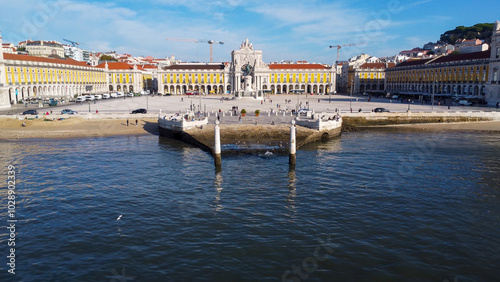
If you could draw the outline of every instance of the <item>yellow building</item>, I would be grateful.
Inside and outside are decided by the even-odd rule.
[[[381,94],[385,93],[385,73],[386,69],[394,67],[396,65],[393,63],[365,63],[357,67],[350,67],[348,73],[348,88],[350,93],[355,94],[365,94],[374,95]]]
[[[251,97],[262,99],[265,94],[272,93],[276,94],[285,93],[306,93],[327,94],[331,89],[335,89],[335,70],[328,65],[309,63],[302,61],[295,63],[275,63],[267,64],[262,61],[262,50],[253,50],[253,45],[246,39],[241,45],[239,50],[233,50],[231,56],[231,63],[184,63],[168,66],[158,71],[159,91],[174,94],[183,94],[193,91],[199,91],[205,94],[232,94],[237,97]]]
[[[58,59],[32,56],[13,54],[3,54],[3,67],[4,73],[2,73],[5,82],[3,86],[7,93],[8,98],[7,102],[11,104],[29,98],[39,98],[72,97],[76,94],[89,93],[94,93],[106,91],[107,86],[105,73],[103,69],[88,66],[85,62],[80,62],[70,59]]]
[[[227,75],[228,71],[225,68],[225,64],[212,64],[191,63],[187,64],[178,64],[165,67],[159,74],[159,91],[163,90],[165,93],[178,94],[183,94],[194,91],[198,91],[205,94],[222,94],[230,90],[227,81]]]
[[[439,100],[443,100],[451,98],[464,98],[479,102],[485,102],[485,89],[488,79],[490,50],[487,51],[455,55],[440,56],[430,59],[411,60],[399,64],[395,67],[386,70],[386,90],[391,93],[416,98],[423,100],[429,100],[431,95],[437,96]]]
[[[270,64],[269,67],[269,74],[267,82],[263,86],[263,90],[269,90],[273,93],[281,94],[282,93],[300,92],[322,94],[326,94],[333,88],[332,86],[334,82],[331,67],[320,64],[314,64],[303,62],[302,63]]]
[[[143,67],[134,66],[127,63],[121,62],[106,62],[98,65],[95,67],[103,70],[105,74],[106,78],[105,80],[106,84],[106,91],[113,92],[121,92],[125,93],[132,92],[140,92],[143,88],[143,80],[148,78],[143,78]]]

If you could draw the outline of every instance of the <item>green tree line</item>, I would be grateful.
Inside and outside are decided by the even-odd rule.
[[[478,39],[485,40],[486,43],[490,43],[492,33],[494,25],[493,23],[479,23],[472,26],[467,27],[463,26],[457,26],[455,29],[446,31],[445,33],[440,36],[440,42],[445,43],[454,44],[457,40],[462,39],[468,39],[466,40],[474,39]]]

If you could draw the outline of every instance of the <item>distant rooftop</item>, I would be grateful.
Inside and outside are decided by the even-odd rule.
[[[194,64],[190,63],[192,64],[177,64],[169,66],[164,67],[164,70],[186,70],[190,69],[195,70],[220,70],[225,68],[224,64]]]
[[[299,64],[279,64],[273,63],[275,64],[270,64],[269,67],[271,69],[326,69],[328,68],[324,65],[320,64],[297,63]]]
[[[82,62],[74,60],[70,58],[62,59],[51,58],[26,55],[4,53],[4,59],[7,60],[31,61],[36,62],[41,62],[57,64],[73,65],[77,66],[81,66],[90,67],[86,62]]]

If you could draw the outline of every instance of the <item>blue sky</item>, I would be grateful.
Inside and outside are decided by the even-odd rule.
[[[91,51],[114,51],[140,56],[151,56],[161,58],[173,55],[183,61],[209,61],[209,45],[204,43],[172,42],[164,38],[185,38],[224,41],[225,45],[214,45],[214,61],[229,61],[232,50],[238,49],[242,41],[247,38],[253,43],[254,49],[262,50],[265,62],[288,60],[300,60],[330,64],[336,60],[336,48],[330,49],[329,45],[367,42],[363,45],[341,48],[340,60],[363,53],[380,57],[393,55],[402,50],[410,49],[438,39],[440,34],[459,25],[469,26],[478,23],[500,21],[500,2],[496,0],[486,0],[479,2],[457,0],[383,1],[361,0],[343,1],[328,1],[310,0],[306,1],[284,0],[263,1],[251,0],[156,0],[147,1],[127,0],[110,1],[74,0],[0,0],[0,28],[4,42],[17,42],[30,38],[34,40],[53,40],[63,42],[64,38],[82,43],[81,47]]]

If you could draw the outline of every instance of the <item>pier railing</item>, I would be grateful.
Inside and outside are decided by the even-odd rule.
[[[159,117],[158,122],[160,128],[176,131],[182,131],[198,127],[202,127],[208,124],[208,118],[197,118],[190,116],[187,117],[183,115],[174,114],[170,115],[164,115]]]

